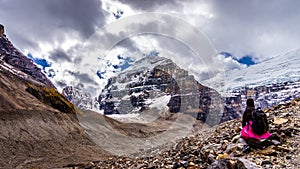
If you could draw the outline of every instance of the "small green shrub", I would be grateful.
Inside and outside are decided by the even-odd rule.
[[[39,84],[35,84],[27,83],[27,86],[26,91],[35,97],[40,101],[45,104],[50,106],[62,112],[69,113],[76,113],[74,105],[67,100],[63,95],[58,92],[53,88],[48,86],[44,86]]]

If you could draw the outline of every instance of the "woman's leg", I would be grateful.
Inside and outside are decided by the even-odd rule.
[[[243,144],[244,145],[248,145],[245,139],[241,137],[239,138],[239,142]]]
[[[239,142],[243,144],[242,152],[245,153],[246,153],[250,152],[251,148],[248,144],[246,140],[244,138],[240,137],[239,140]]]

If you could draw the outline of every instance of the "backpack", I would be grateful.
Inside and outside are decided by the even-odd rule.
[[[261,135],[265,133],[269,130],[269,126],[267,118],[265,113],[259,108],[255,109],[257,110],[252,111],[252,129],[256,134]]]

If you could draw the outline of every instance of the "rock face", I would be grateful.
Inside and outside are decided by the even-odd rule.
[[[175,113],[180,112],[190,114],[200,120],[205,121],[209,115],[211,119],[216,119],[216,121],[211,121],[211,124],[218,123],[222,116],[222,101],[219,94],[214,90],[204,86],[195,80],[193,76],[188,74],[186,70],[180,68],[173,62],[169,59],[155,56],[149,56],[151,57],[146,57],[138,61],[133,65],[117,76],[110,79],[99,97],[100,105],[100,109],[104,109],[104,114],[125,114],[135,112],[141,112],[145,110],[158,105],[167,107],[171,113]],[[161,104],[165,101],[164,105]],[[168,97],[168,99],[162,99]],[[158,99],[160,103],[157,102]]]
[[[71,113],[75,114],[75,108],[71,103],[67,101],[65,97],[59,93],[51,82],[33,62],[17,50],[13,45],[8,39],[7,37],[3,36],[0,39],[0,65],[1,75],[0,80],[1,80],[0,84],[3,89],[0,95],[1,100],[2,98],[1,106],[0,110],[17,109],[24,109],[26,104],[30,109],[32,102],[28,101],[28,95],[21,96],[23,91],[21,91],[17,98],[16,95],[9,95],[8,93],[12,92],[17,93],[18,89],[23,90],[32,96],[36,98],[41,102],[56,109],[64,112]],[[17,83],[19,86],[17,87]]]
[[[49,79],[43,74],[41,69],[34,64],[33,61],[25,56],[15,48],[8,38],[4,36],[0,36],[0,62],[4,62],[13,67],[10,68],[15,70],[20,71],[32,77],[34,80],[39,82],[50,87],[55,88],[55,87]]]
[[[4,36],[4,26],[0,24],[0,37],[3,36]]]
[[[75,86],[65,86],[67,87],[63,88],[62,93],[65,97],[77,107],[80,109],[89,110],[97,110],[99,107],[98,100],[97,102],[96,98],[92,98],[91,94],[83,89],[83,85],[79,85]]]
[[[104,168],[198,168],[202,169],[207,168],[249,169],[263,168],[274,169],[286,168],[290,169],[299,168],[300,162],[299,156],[300,152],[299,137],[300,139],[300,110],[299,112],[300,99],[297,99],[287,104],[277,106],[267,110],[266,111],[270,125],[270,131],[273,135],[277,135],[280,141],[279,145],[270,145],[262,150],[258,149],[253,149],[248,153],[242,153],[243,144],[236,142],[241,128],[241,119],[237,119],[223,123],[217,126],[203,130],[197,134],[177,141],[170,145],[158,147],[152,150],[142,152],[136,156],[130,156],[112,157],[90,165],[91,168],[95,168],[99,167]],[[278,123],[278,118],[287,119],[279,121]]]

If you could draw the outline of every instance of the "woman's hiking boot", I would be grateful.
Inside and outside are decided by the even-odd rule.
[[[242,152],[245,153],[249,153],[251,151],[251,147],[248,145],[244,145],[242,149]]]

